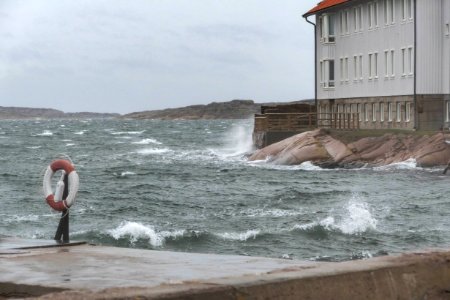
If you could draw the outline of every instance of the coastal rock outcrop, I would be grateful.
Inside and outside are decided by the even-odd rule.
[[[450,134],[439,132],[432,135],[417,135],[404,133],[400,134],[389,133],[382,136],[370,137],[365,137],[355,141],[347,143],[332,135],[326,130],[319,129],[312,131],[304,132],[256,151],[250,156],[248,160],[269,160],[276,164],[289,165],[294,165],[309,161],[319,166],[326,167],[356,167],[368,164],[375,166],[380,166],[405,161],[409,159],[415,159],[418,165],[425,167],[443,165],[447,165],[450,159]]]

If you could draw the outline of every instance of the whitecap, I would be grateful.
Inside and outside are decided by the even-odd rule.
[[[40,146],[29,146],[25,148],[32,149],[38,149],[42,147]]]
[[[371,214],[370,209],[366,203],[362,202],[356,202],[355,200],[351,200],[345,207],[345,209],[341,215],[333,216],[329,216],[319,221],[302,224],[297,224],[293,226],[291,230],[309,230],[316,227],[320,227],[328,231],[339,231],[345,234],[351,235],[356,234],[360,234],[368,231],[377,229],[378,220]]]
[[[76,145],[73,143],[67,143],[66,146],[68,147]]]
[[[161,154],[165,153],[171,150],[167,149],[168,148],[145,148],[147,149],[142,149],[137,151],[138,154],[144,155]]]
[[[125,171],[123,172],[118,176],[122,177],[126,177],[129,176],[136,175],[136,173],[129,171]]]
[[[128,238],[131,243],[135,243],[140,239],[148,239],[150,244],[155,247],[159,247],[163,245],[166,238],[176,238],[185,234],[185,230],[167,231],[157,232],[152,225],[145,225],[141,223],[136,222],[124,221],[117,228],[107,231],[113,238],[117,240],[121,238]]]
[[[52,136],[53,134],[54,133],[48,130],[44,130],[42,133],[38,134],[35,135],[38,136]]]
[[[372,215],[367,204],[358,202],[350,201],[346,207],[347,213],[343,217],[341,221],[337,226],[344,234],[357,234],[371,230],[375,230],[377,226],[378,221]]]
[[[248,231],[239,233],[240,232],[230,232],[220,233],[216,235],[224,239],[229,240],[246,241],[250,239],[255,239],[257,235],[261,234],[260,233],[260,230],[256,230],[249,230]]]
[[[295,216],[303,214],[303,212],[298,210],[294,210],[274,209],[250,209],[243,211],[243,214],[248,216],[251,217],[280,217]]]
[[[133,144],[138,144],[142,145],[153,144],[161,145],[162,143],[154,139],[148,138],[142,140],[141,141],[133,142]]]
[[[135,131],[119,132],[111,132],[112,135],[137,135],[141,134],[145,132],[145,130],[141,131]]]
[[[85,132],[87,132],[87,130],[80,130],[82,131],[74,132],[75,135],[84,135]]]

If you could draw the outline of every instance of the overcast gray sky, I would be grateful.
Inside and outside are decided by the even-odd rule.
[[[123,113],[226,101],[234,99],[252,99],[258,102],[299,100],[313,97],[313,27],[300,16],[316,4],[318,0],[121,0],[0,0],[0,106],[42,107],[59,109],[67,112],[84,111]]]

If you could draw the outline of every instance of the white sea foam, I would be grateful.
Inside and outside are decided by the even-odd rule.
[[[30,146],[25,148],[32,149],[38,149],[42,147],[40,146]]]
[[[249,230],[245,232],[230,232],[220,233],[216,235],[224,239],[229,240],[246,241],[250,239],[255,239],[258,234],[260,234],[260,230],[256,230]]]
[[[142,149],[137,151],[138,154],[144,155],[161,154],[171,151],[169,149],[165,148],[145,148],[147,149]]]
[[[141,239],[148,239],[150,244],[155,247],[159,247],[163,245],[166,238],[174,238],[185,235],[185,230],[165,231],[157,232],[152,225],[145,225],[141,223],[125,221],[120,224],[117,228],[107,231],[113,238],[117,239],[124,238],[129,238],[130,243],[134,243]]]
[[[67,143],[66,146],[68,147],[76,145],[73,143]]]
[[[278,217],[295,216],[303,214],[303,212],[298,210],[293,210],[273,209],[250,209],[243,211],[243,214],[248,216],[251,217]]]
[[[407,160],[402,162],[394,163],[384,166],[382,166],[374,168],[374,170],[401,170],[418,169],[417,166],[417,161],[413,158],[411,158]]]
[[[129,176],[136,175],[136,173],[129,171],[125,171],[121,173],[120,176],[121,177],[125,177]]]
[[[375,230],[378,222],[372,215],[367,204],[358,202],[350,201],[346,208],[347,212],[342,219],[338,226],[341,231],[346,234],[350,234],[361,233],[370,230]]]
[[[324,170],[320,167],[315,165],[310,161],[306,161],[299,165],[299,167],[297,167],[301,170],[312,171]]]
[[[6,222],[10,222],[8,223],[15,222],[13,223],[18,222],[16,223],[31,221],[38,221],[39,219],[39,215],[33,215],[29,214],[31,215],[13,215],[6,218]]]
[[[345,208],[341,215],[329,216],[319,221],[302,224],[298,224],[292,227],[292,230],[308,230],[318,226],[330,231],[335,230],[341,231],[342,233],[350,235],[363,233],[372,230],[376,230],[378,222],[378,220],[371,214],[370,209],[366,203],[361,202],[357,202],[352,199],[345,207]]]
[[[154,144],[161,145],[162,143],[154,139],[148,138],[142,140],[141,141],[133,142],[133,144],[138,144],[143,145]]]
[[[35,135],[38,136],[52,136],[53,134],[54,133],[48,130],[44,130],[42,133],[38,134]]]
[[[84,135],[85,132],[87,132],[87,130],[80,130],[82,131],[74,132],[75,135]]]
[[[135,131],[119,132],[111,132],[112,135],[137,135],[141,134],[145,132],[145,130],[141,131]]]

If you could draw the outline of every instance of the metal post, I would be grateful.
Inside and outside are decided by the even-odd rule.
[[[62,212],[62,216],[59,223],[54,239],[57,241],[61,241],[61,237],[63,243],[67,243],[70,241],[69,236],[69,210],[65,210],[63,211]],[[65,185],[62,199],[66,199],[68,195],[68,175],[64,175],[64,183]]]

